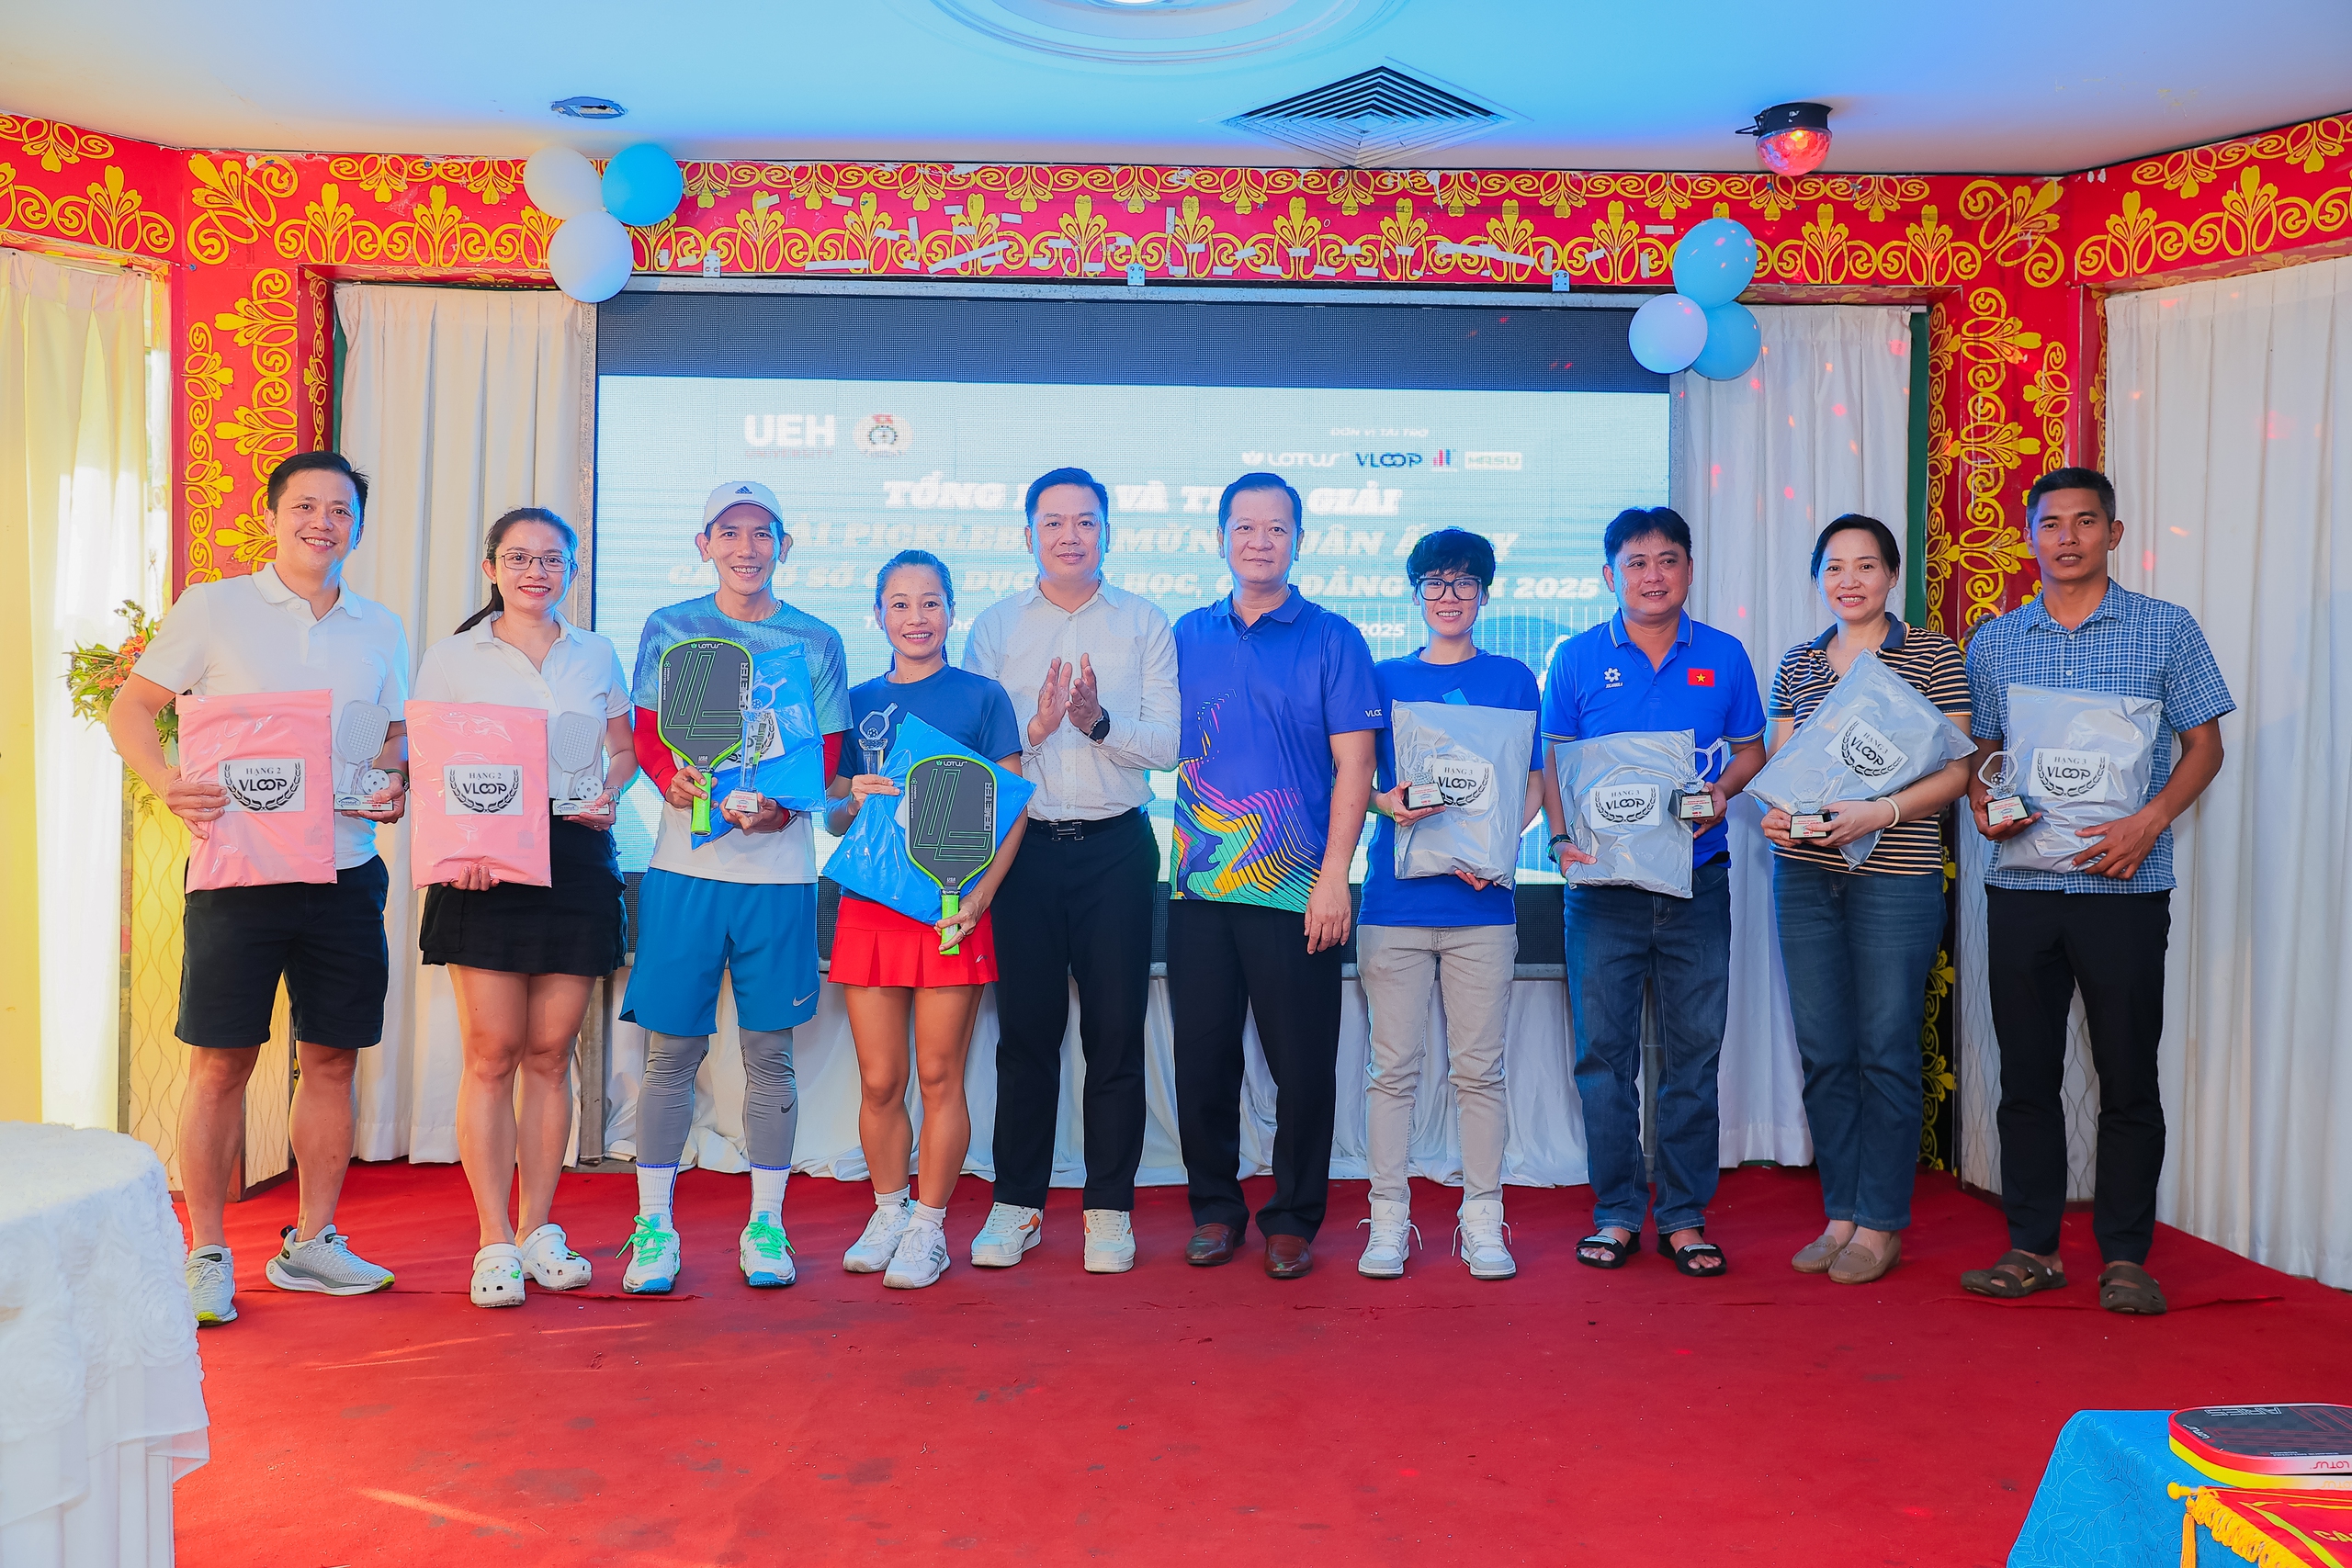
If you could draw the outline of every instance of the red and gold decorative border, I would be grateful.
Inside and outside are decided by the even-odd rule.
[[[676,214],[632,234],[639,270],[650,273],[1125,281],[1136,267],[1149,282],[1537,287],[1563,273],[1577,288],[1662,287],[1679,234],[1705,217],[1736,216],[1757,234],[1762,257],[1751,299],[1883,300],[1931,307],[1928,596],[1939,623],[1958,633],[2022,600],[2034,579],[2018,521],[2031,479],[2064,461],[2097,461],[2104,366],[2098,295],[2352,250],[2352,116],[2333,118],[2059,179],[1962,176],[1193,168],[1113,165],[697,163],[686,165],[686,197]],[[270,548],[257,525],[263,476],[287,452],[323,443],[330,421],[331,281],[354,276],[547,287],[546,249],[556,221],[527,204],[515,161],[170,150],[31,118],[0,115],[0,235],[109,251],[169,265],[177,352],[177,566],[183,581],[253,570]]]

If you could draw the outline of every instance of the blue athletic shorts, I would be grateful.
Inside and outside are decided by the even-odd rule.
[[[655,869],[646,872],[639,888],[637,951],[620,1017],[656,1032],[682,1036],[711,1034],[717,1029],[717,1006],[722,972],[729,973],[740,1027],[777,1032],[806,1023],[815,1015],[820,987],[815,884],[741,884],[701,878]]]

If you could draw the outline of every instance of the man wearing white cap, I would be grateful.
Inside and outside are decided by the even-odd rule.
[[[633,680],[636,755],[665,802],[656,846],[640,888],[636,960],[621,1015],[648,1031],[649,1050],[638,1115],[639,1207],[623,1287],[633,1293],[667,1293],[680,1271],[681,1247],[672,1218],[673,1187],[692,1118],[695,1079],[711,1040],[721,974],[730,976],[746,1075],[745,1133],[752,1167],[752,1213],[739,1242],[739,1268],[752,1286],[787,1286],[796,1274],[780,1216],[797,1121],[791,1029],[813,1017],[819,990],[814,831],[807,817],[763,797],[755,812],[719,807],[732,829],[695,847],[688,813],[710,781],[670,751],[657,733],[661,659],[670,648],[698,637],[740,642],[759,666],[764,656],[797,649],[808,670],[817,730],[824,736],[826,777],[831,776],[848,723],[844,649],[834,628],[776,598],[772,578],[793,547],[774,492],[756,481],[729,481],[711,491],[696,547],[718,576],[716,592],[656,611],[644,625]]]

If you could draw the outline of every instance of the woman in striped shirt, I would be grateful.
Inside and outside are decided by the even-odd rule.
[[[1780,942],[1804,1072],[1804,1098],[1823,1184],[1827,1228],[1792,1259],[1796,1269],[1858,1285],[1881,1278],[1900,1258],[1900,1232],[1908,1225],[1923,1109],[1919,1044],[1926,982],[1946,924],[1939,814],[1967,788],[1965,761],[1953,762],[1887,797],[1830,803],[1827,837],[1793,840],[1787,812],[1768,810],[1761,827],[1775,849],[1774,892]],[[1892,532],[1875,518],[1849,513],[1834,519],[1815,540],[1810,570],[1834,619],[1828,630],[1789,649],[1778,667],[1768,709],[1774,751],[1808,718],[1860,655],[1871,652],[1968,733],[1969,688],[1960,647],[1934,630],[1907,626],[1885,607],[1898,579],[1899,551]],[[1883,834],[1866,860],[1849,868],[1838,848],[1874,830]]]

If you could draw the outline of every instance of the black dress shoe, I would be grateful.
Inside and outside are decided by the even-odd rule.
[[[1211,1267],[1232,1261],[1238,1236],[1234,1226],[1213,1223],[1199,1226],[1184,1250],[1187,1262],[1197,1267]]]
[[[1283,1235],[1267,1235],[1265,1248],[1265,1269],[1270,1278],[1283,1280],[1305,1277],[1312,1269],[1311,1243],[1306,1238]]]

